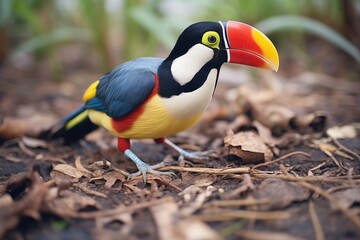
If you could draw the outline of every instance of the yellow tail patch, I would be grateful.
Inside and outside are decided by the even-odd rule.
[[[65,127],[66,129],[67,130],[68,130],[79,124],[81,122],[88,117],[88,110],[85,110],[85,111],[81,113],[67,123]]]
[[[96,95],[96,89],[99,83],[99,80],[97,80],[97,81],[93,83],[88,87],[83,96],[83,101],[86,102],[91,99],[95,97]]]

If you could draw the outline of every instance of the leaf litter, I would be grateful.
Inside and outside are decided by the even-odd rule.
[[[24,173],[3,175],[0,179],[0,219],[2,223],[0,227],[0,239],[17,232],[25,236],[30,233],[21,229],[21,223],[29,218],[42,223],[46,215],[68,220],[74,225],[90,219],[94,228],[87,230],[105,238],[120,237],[134,239],[145,237],[151,239],[211,239],[236,238],[261,239],[265,237],[269,239],[331,239],[348,234],[359,237],[360,222],[359,217],[359,189],[360,182],[358,124],[334,125],[328,129],[330,112],[313,111],[310,97],[301,102],[301,96],[280,94],[276,88],[253,90],[254,86],[249,87],[245,85],[237,89],[220,88],[209,111],[200,125],[190,131],[182,133],[172,139],[183,147],[194,151],[212,148],[216,151],[216,160],[196,163],[184,160],[178,164],[162,167],[161,171],[173,171],[177,176],[156,176],[149,173],[146,186],[141,176],[127,179],[134,167],[132,163],[115,151],[111,136],[100,131],[90,137],[91,141],[76,144],[70,148],[34,138],[34,134],[24,137],[24,129],[20,134],[6,131],[0,136],[5,142],[0,147],[0,164],[11,161],[11,165],[25,163],[28,167]],[[177,156],[170,150],[159,148],[159,153],[164,159],[177,160]],[[152,165],[161,159],[151,160],[152,153],[140,144],[137,150],[148,156]],[[347,225],[332,224],[332,219],[338,219]],[[6,119],[7,124],[18,124],[17,120]],[[298,90],[302,93],[302,85],[297,85]],[[298,224],[303,224],[306,229],[298,228]],[[296,78],[294,82],[282,84],[297,84]],[[307,111],[300,114],[299,108]],[[304,218],[310,221],[301,223]],[[322,101],[331,101],[324,97]]]

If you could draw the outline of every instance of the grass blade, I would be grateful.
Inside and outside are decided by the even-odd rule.
[[[280,15],[282,16],[277,16],[266,19],[256,24],[256,27],[260,29],[263,33],[268,34],[281,31],[296,30],[302,30],[306,32],[323,38],[333,44],[347,53],[352,57],[358,62],[360,63],[360,51],[353,44],[340,34],[329,27],[325,25],[318,21],[305,17],[289,15]]]

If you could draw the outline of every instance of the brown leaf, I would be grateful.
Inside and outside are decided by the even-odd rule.
[[[293,202],[303,201],[309,198],[310,194],[308,190],[296,183],[291,182],[287,182],[281,179],[270,178],[263,181],[258,188],[254,194],[255,198],[262,199],[264,198],[269,200],[269,203],[261,206],[261,210],[275,210],[282,209],[288,206]]]
[[[100,209],[101,207],[97,201],[90,197],[84,196],[65,190],[59,192],[58,188],[52,188],[46,198],[44,209],[49,212],[58,216],[66,218],[73,217],[77,218],[78,212],[88,207],[91,207],[96,209]]]
[[[87,194],[102,198],[107,198],[107,195],[104,194],[100,192],[90,189],[85,185],[87,185],[86,181],[85,183],[77,184],[76,183],[76,187],[77,187],[81,190]]]
[[[323,131],[326,126],[327,122],[327,115],[322,112],[316,112],[308,114],[301,116],[295,116],[291,123],[292,128],[299,132],[303,134],[308,133],[315,132],[319,132]]]
[[[104,179],[106,181],[104,186],[105,186],[106,189],[110,189],[118,180],[122,182],[125,182],[126,180],[125,176],[115,171],[112,171],[91,179],[90,181],[98,180],[100,179]]]
[[[75,160],[75,167],[82,172],[87,173],[91,175],[92,173],[83,166],[81,162],[81,157],[79,156],[77,156]]]
[[[185,189],[183,192],[179,193],[180,196],[184,196],[183,197],[187,205],[182,208],[180,212],[182,216],[187,216],[191,215],[201,208],[205,202],[213,193],[218,191],[218,189],[210,185],[205,188],[192,185]]]
[[[25,122],[21,121],[17,119],[9,118],[4,118],[1,114],[0,116],[0,141],[5,140],[7,140],[23,136],[24,135],[25,135],[26,126]]]
[[[169,201],[158,204],[150,208],[152,214],[155,220],[159,237],[162,240],[166,240],[170,239],[175,240],[182,240],[205,239],[222,239],[219,235],[207,225],[201,221],[193,219],[186,219],[182,218],[179,212],[178,206],[173,200]]]
[[[12,204],[13,203],[13,199],[10,194],[4,194],[4,195],[0,197],[0,208],[2,207],[6,207]]]
[[[234,133],[230,130],[227,135],[224,139],[225,144],[229,149],[229,155],[234,155],[240,157],[244,163],[251,163],[256,164],[261,163],[265,161],[269,161],[272,159],[273,155],[271,151],[265,144],[261,138],[258,135],[252,131],[240,132],[234,135]]]
[[[25,136],[21,138],[21,140],[25,145],[26,147],[33,148],[44,148],[44,149],[48,148],[48,143],[42,140],[34,138],[29,137],[25,137]]]
[[[121,229],[119,230],[117,230],[120,235],[126,236],[129,234],[133,227],[133,220],[132,213],[124,212],[125,213],[120,213],[109,216],[107,216],[99,217],[95,219],[96,223],[96,228],[103,232],[105,227],[113,222],[121,222],[122,224]]]
[[[357,132],[355,126],[351,125],[346,125],[342,126],[337,126],[327,129],[326,134],[327,132],[327,135],[334,139],[341,139],[352,138],[356,138],[357,134]]]
[[[161,183],[168,187],[169,187],[178,192],[182,191],[181,189],[168,180],[172,178],[169,176],[164,176],[157,174],[150,174],[148,175],[147,176],[147,181],[151,182],[152,181],[156,181]],[[123,185],[129,187],[130,185],[135,186],[143,185],[143,178],[142,176],[138,176],[128,181]]]
[[[249,174],[245,174],[241,176],[243,176],[243,180],[242,181],[239,185],[239,187],[231,191],[222,197],[224,198],[222,199],[227,199],[238,198],[242,192],[251,191],[255,189],[255,187],[251,179],[251,177]]]
[[[296,116],[294,112],[288,108],[280,105],[271,104],[265,105],[257,104],[252,105],[252,114],[253,118],[261,123],[266,126],[269,127],[274,135],[278,136],[287,131],[291,130],[291,122],[294,118]]]
[[[351,207],[353,204],[360,203],[360,189],[358,188],[352,188],[342,191],[336,192],[332,194],[337,200],[338,198],[338,203],[347,209]],[[331,207],[334,209],[336,209],[335,205]]]
[[[12,203],[7,200],[2,199],[4,205],[0,207],[0,238],[2,239],[6,232],[11,229],[17,226],[22,217],[29,216],[35,219],[40,219],[40,210],[43,205],[43,201],[48,190],[46,186],[42,181],[38,173],[37,172],[33,172],[29,174],[23,174],[19,179],[19,176],[16,176],[16,181],[19,186],[24,186],[30,182],[31,184],[24,197],[17,201],[12,202]],[[8,185],[10,188],[10,184],[15,181],[9,181]]]
[[[84,176],[90,178],[91,176],[89,173],[82,171],[70,165],[66,164],[57,164],[53,169],[53,171],[56,171],[64,174],[74,178],[79,179]]]

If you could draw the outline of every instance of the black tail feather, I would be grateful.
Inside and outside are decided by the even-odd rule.
[[[64,140],[64,143],[69,143],[77,141],[85,137],[89,133],[98,128],[98,126],[92,123],[86,113],[87,109],[83,106],[82,106],[62,119],[51,127],[40,134],[40,137],[46,139],[50,140],[54,139],[58,139],[60,138]],[[85,114],[80,120],[70,126],[70,122],[81,115],[81,114]]]

